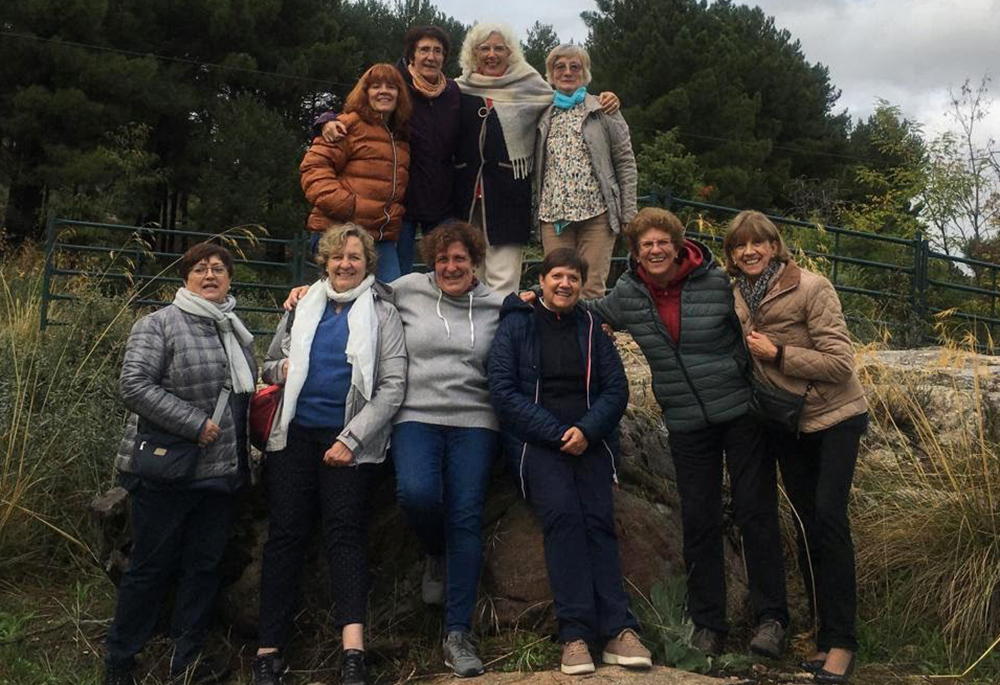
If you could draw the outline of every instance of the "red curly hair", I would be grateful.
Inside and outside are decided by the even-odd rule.
[[[373,85],[381,83],[394,85],[398,91],[396,107],[389,119],[386,123],[395,136],[406,139],[409,132],[408,122],[413,110],[407,86],[398,70],[393,65],[386,63],[379,63],[370,67],[361,77],[347,97],[344,108],[344,113],[355,112],[366,122],[373,125],[382,123],[381,117],[371,106],[369,102],[368,89]]]

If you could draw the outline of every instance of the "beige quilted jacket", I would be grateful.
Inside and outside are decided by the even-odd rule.
[[[756,372],[780,387],[798,394],[803,394],[811,381],[799,426],[801,432],[808,433],[825,429],[868,410],[868,403],[854,369],[854,355],[838,295],[827,278],[799,267],[791,260],[777,273],[754,318],[750,317],[749,310],[738,289],[734,287],[735,306],[745,334],[755,331],[765,334],[774,344],[785,346],[780,368],[773,362],[755,360]]]

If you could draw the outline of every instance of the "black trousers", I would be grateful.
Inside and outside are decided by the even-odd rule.
[[[669,441],[681,499],[684,559],[687,573],[688,611],[696,626],[722,633],[728,633],[723,545],[722,472],[724,459],[729,472],[736,522],[742,535],[751,604],[756,622],[771,618],[788,625],[788,614],[777,504],[776,469],[773,455],[765,450],[764,435],[758,423],[745,416],[725,423],[690,432],[669,432]]]
[[[817,649],[825,652],[832,648],[857,649],[855,622],[857,602],[855,556],[848,515],[848,504],[860,439],[868,425],[868,413],[845,420],[827,429],[811,433],[770,435],[769,440],[778,458],[786,491],[804,528],[804,534],[797,520],[799,565],[807,593],[818,614]]]
[[[171,582],[177,580],[170,632],[174,645],[170,672],[177,673],[198,658],[204,645],[220,583],[219,567],[229,538],[235,507],[233,494],[216,490],[178,488],[151,489],[140,484],[131,491],[131,517],[133,540],[130,562],[118,590],[115,616],[107,634],[107,663],[117,668],[131,669],[136,655],[149,640],[155,629],[160,607]]]
[[[284,648],[299,604],[301,575],[306,547],[318,513],[323,525],[326,557],[333,608],[333,620],[336,627],[366,622],[369,573],[367,554],[367,504],[372,465],[328,467],[323,461],[323,455],[330,447],[339,431],[306,429],[293,423],[290,427],[286,449],[268,456],[265,463],[264,476],[269,512],[269,536],[263,551],[261,574],[259,621],[259,647]]]
[[[550,587],[559,624],[559,641],[566,642],[581,639],[591,643],[612,638],[625,628],[637,629],[638,625],[628,608],[628,597],[624,589],[618,543],[615,530],[612,456],[601,443],[579,456],[529,445],[525,460],[525,473],[529,499],[543,526],[544,548]]]

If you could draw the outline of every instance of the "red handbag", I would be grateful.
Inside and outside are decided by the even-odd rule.
[[[249,423],[250,441],[253,446],[264,452],[270,436],[281,396],[283,386],[274,384],[255,392],[250,402]]]

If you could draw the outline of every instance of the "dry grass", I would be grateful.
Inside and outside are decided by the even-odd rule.
[[[996,397],[990,397],[993,382],[985,373],[983,358],[954,346],[943,348],[932,363],[937,369],[917,368],[910,374],[869,359],[860,370],[872,404],[873,428],[858,466],[853,514],[858,550],[859,583],[869,611],[894,611],[902,630],[921,625],[938,626],[952,658],[965,661],[991,642],[1000,629],[997,597],[1000,586],[1000,466],[996,449]],[[925,373],[937,371],[933,384]]]

